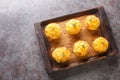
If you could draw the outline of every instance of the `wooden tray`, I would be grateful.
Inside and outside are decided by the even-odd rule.
[[[98,7],[96,8],[84,11],[71,14],[55,18],[39,22],[34,24],[35,26],[35,31],[38,38],[39,43],[40,47],[41,53],[43,57],[47,72],[50,73],[59,71],[68,69],[79,66],[83,64],[84,64],[101,60],[114,55],[119,52],[115,42],[111,29],[109,24],[103,7]],[[72,54],[71,61],[70,59],[69,64],[65,65],[66,64],[59,64],[54,61],[51,56],[52,51],[56,48],[61,46],[65,46],[66,47],[72,52],[73,48],[72,48],[74,43],[80,39],[89,42],[87,43],[91,46],[94,39],[100,36],[101,36],[105,37],[108,40],[110,44],[108,49],[105,53],[101,54],[96,53],[93,49],[94,48],[90,47],[90,51],[88,55],[87,55],[85,59],[79,60],[76,57],[76,56]],[[73,37],[66,33],[65,28],[65,24],[68,20],[73,19],[77,19],[81,21],[82,22],[84,20],[87,15],[95,15],[100,18],[101,23],[99,29],[96,31],[92,31],[92,32],[83,28],[82,29],[82,33],[81,31],[78,37],[78,35]],[[53,41],[48,40],[44,33],[44,29],[47,24],[51,23],[53,22],[58,23],[62,28],[63,29],[62,36],[60,39]]]

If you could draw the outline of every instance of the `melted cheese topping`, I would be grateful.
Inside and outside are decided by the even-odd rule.
[[[87,29],[94,30],[95,30],[100,26],[100,22],[99,18],[93,15],[91,15],[87,17],[85,21],[85,25],[87,26]]]
[[[103,52],[107,51],[109,44],[109,43],[104,37],[100,37],[96,39],[93,41],[93,46],[95,51],[100,52],[100,53]]]
[[[52,57],[54,58],[56,62],[61,63],[63,63],[69,60],[70,58],[70,52],[67,48],[66,50],[66,47],[59,47],[61,48],[56,48],[52,53]]]
[[[87,55],[89,48],[89,46],[87,42],[80,40],[81,41],[77,41],[74,45],[74,50],[73,51],[77,56],[82,57]]]
[[[66,23],[66,29],[69,34],[78,34],[81,30],[81,26],[82,26],[79,20],[72,19]]]
[[[62,32],[62,30],[60,26],[58,25],[60,24],[54,23],[50,23],[52,24],[48,24],[45,28],[45,33],[48,38],[52,39],[56,39],[60,37]]]

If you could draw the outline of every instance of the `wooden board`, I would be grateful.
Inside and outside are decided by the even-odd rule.
[[[98,7],[96,8],[84,11],[71,14],[59,17],[52,19],[46,20],[36,23],[35,24],[35,31],[38,38],[39,43],[40,47],[41,53],[43,57],[47,72],[50,73],[54,72],[68,69],[79,66],[83,64],[84,64],[97,61],[97,60],[101,60],[114,55],[119,52],[118,51],[113,35],[109,24],[103,7]],[[83,23],[84,19],[89,15],[95,15],[100,18],[101,23],[99,29],[95,31],[90,31],[88,30],[84,27],[82,27],[81,33],[75,36],[71,36],[66,32],[65,28],[65,24],[68,20],[72,19],[76,19],[81,21]],[[64,46],[68,48],[71,52],[71,58],[68,64],[59,64],[54,61],[51,56],[52,51],[55,49],[55,48],[63,46]],[[62,30],[62,37],[61,35],[60,39],[52,41],[47,38],[44,33],[44,28],[45,28],[47,24],[52,23],[54,22],[57,23],[61,26]],[[74,55],[72,49],[73,51],[73,45],[77,40],[82,40],[86,41],[90,45],[90,49],[89,53],[86,57],[85,59],[78,59],[77,56]],[[105,53],[101,54],[96,53],[93,48],[92,45],[93,40],[98,37],[99,37],[102,36],[106,38],[109,42],[110,44],[108,49]],[[85,24],[81,24],[83,25]]]

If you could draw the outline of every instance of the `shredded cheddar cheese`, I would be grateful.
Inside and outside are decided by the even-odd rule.
[[[107,41],[108,40],[103,37],[99,37],[93,41],[93,46],[95,51],[100,52],[100,53],[103,52],[107,51],[109,44],[109,42]]]
[[[56,39],[60,37],[62,32],[62,30],[59,24],[55,23],[50,23],[52,24],[48,24],[45,28],[45,33],[48,38],[52,39]]]
[[[89,46],[87,42],[80,40],[75,43],[74,44],[74,50],[73,51],[77,56],[82,57],[87,55],[89,48]]]
[[[82,26],[79,20],[72,19],[66,23],[66,31],[70,34],[78,34],[81,30],[81,26]]]
[[[65,47],[58,47],[60,48],[56,48],[52,53],[52,56],[56,62],[61,63],[67,62],[70,58],[70,51]]]
[[[91,15],[87,17],[84,22],[87,28],[87,29],[92,30],[97,30],[100,25],[100,21],[99,18],[93,15]]]

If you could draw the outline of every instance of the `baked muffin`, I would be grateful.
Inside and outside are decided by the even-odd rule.
[[[82,26],[79,20],[72,19],[66,23],[66,31],[70,34],[78,34],[81,30],[81,26]]]
[[[56,39],[60,37],[62,32],[62,30],[59,24],[55,23],[52,23],[48,24],[45,28],[45,33],[48,38],[52,39]]]
[[[88,15],[84,22],[86,27],[88,28],[86,29],[93,30],[97,30],[100,25],[100,19],[94,15],[90,15],[89,17]]]
[[[108,40],[103,37],[99,37],[93,41],[93,44],[92,44],[95,51],[101,53],[107,51],[109,44],[109,42],[107,41]]]
[[[52,56],[55,61],[59,63],[63,63],[67,62],[70,58],[70,51],[65,47],[60,47],[58,48],[57,48],[52,52]]]
[[[86,56],[89,50],[89,46],[87,42],[80,40],[74,43],[74,47],[73,51],[77,56],[82,57]]]

